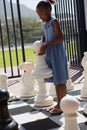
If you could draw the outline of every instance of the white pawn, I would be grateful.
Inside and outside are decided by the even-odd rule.
[[[36,64],[33,70],[32,71],[32,77],[37,80],[38,84],[38,93],[35,99],[35,106],[42,106],[40,107],[44,106],[48,106],[53,105],[54,101],[53,103],[53,98],[54,97],[50,96],[45,83],[44,80],[45,78],[52,77],[53,73],[52,75],[52,70],[49,68],[48,67],[45,61],[45,55],[38,55],[38,54],[40,50],[40,47],[45,43],[43,43],[40,41],[36,41],[35,43],[34,41],[33,47],[34,53],[35,51],[36,59]]]
[[[80,130],[80,129],[77,122],[77,118],[78,114],[77,116],[77,111],[79,107],[79,103],[76,99],[71,96],[66,96],[63,98],[62,99],[60,103],[61,110],[65,113],[63,114],[65,119],[65,125],[64,130]]]

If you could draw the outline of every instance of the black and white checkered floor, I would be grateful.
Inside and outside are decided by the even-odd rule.
[[[21,98],[15,97],[14,99],[8,102],[8,106],[9,112],[10,114],[13,118],[19,125],[19,130],[64,130],[64,124],[65,120],[64,119],[63,114],[59,115],[56,114],[56,115],[49,114],[46,110],[48,108],[42,108],[40,107],[38,108],[34,106],[34,101],[35,97],[25,98]],[[77,119],[78,125],[80,128],[80,130],[87,130],[87,115],[84,115],[84,104],[86,104],[87,102],[87,98],[84,99],[80,98],[80,93],[81,89],[80,88],[83,84],[83,75],[81,75],[79,70],[75,71],[72,68],[72,71],[70,72],[74,85],[75,89],[73,90],[68,91],[67,94],[74,96],[79,101],[80,105],[78,111],[77,110],[78,115]],[[80,74],[80,76],[77,75]],[[80,86],[79,84],[80,82]],[[75,77],[76,76],[78,77]]]
[[[15,98],[14,100],[10,101],[8,105],[9,111],[10,114],[13,118],[19,125],[19,130],[64,130],[64,118],[62,114],[60,115],[56,115],[58,114],[54,115],[50,114],[46,111],[46,108],[40,108],[40,107],[38,108],[34,107],[34,97],[30,97],[32,98],[25,98],[27,99],[19,98]],[[87,116],[85,115],[84,114],[83,109],[84,111],[84,107],[83,107],[86,102],[87,104],[87,100],[86,99],[84,100],[80,99],[79,95],[75,97],[79,100],[80,106],[77,113],[78,113],[77,121],[80,128],[80,130],[87,130]],[[79,93],[79,92],[80,91],[76,92]]]

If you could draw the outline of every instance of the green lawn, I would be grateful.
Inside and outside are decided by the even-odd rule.
[[[18,54],[18,60],[19,64],[22,63],[23,63],[23,61],[22,56],[23,58],[22,54],[22,50],[20,49],[18,49],[17,54],[17,55],[16,56],[16,51],[13,49],[11,49],[11,58],[12,64],[13,66],[17,66],[17,56]],[[36,60],[35,55],[32,48],[27,48],[26,50],[25,48],[25,53],[26,61],[32,60],[35,64]],[[4,52],[5,62],[7,67],[11,66],[10,65],[10,55],[8,50],[5,50]],[[1,50],[0,53],[0,68],[2,68],[4,66],[3,61],[3,55]]]
[[[18,62],[19,64],[24,62],[23,61],[22,50],[20,49],[17,50],[17,54],[16,56],[16,52],[12,47],[11,50],[11,56],[9,53],[9,51],[5,49],[4,54],[6,67],[7,67],[11,66],[11,63],[9,62],[12,61],[12,66],[18,66],[17,65],[17,56],[18,58]],[[75,44],[73,43],[69,44],[66,44],[65,46],[67,54],[68,59],[71,60],[76,54],[77,56],[77,48]],[[32,60],[35,64],[36,61],[36,58],[32,48],[25,48],[25,55],[26,61]],[[3,54],[1,50],[0,53],[0,68],[3,68],[4,65],[3,60]],[[11,61],[10,59],[10,55],[11,57]],[[74,50],[75,48],[75,52]]]

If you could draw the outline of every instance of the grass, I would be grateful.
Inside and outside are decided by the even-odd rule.
[[[10,54],[8,50],[6,50],[6,47],[4,53],[5,63],[6,67],[7,67],[11,66],[10,60],[12,62],[12,66],[18,66],[17,65],[17,58],[18,56],[18,61],[19,65],[21,63],[23,63],[23,59],[22,50],[20,49],[17,50],[17,54],[16,56],[16,51],[12,48],[11,47],[11,52]],[[76,54],[77,56],[77,48],[75,44],[73,43],[71,44],[66,44],[65,46],[67,54],[68,59],[71,60]],[[34,62],[35,63],[36,62],[36,58],[32,48],[25,48],[25,57],[26,61],[29,61],[30,60]],[[0,53],[0,68],[3,68],[4,67],[3,58],[3,54],[1,50]]]
[[[13,49],[11,49],[11,53],[10,54],[8,50],[6,50],[4,51],[4,55],[6,67],[9,67],[11,65],[10,60],[12,63],[13,66],[17,66],[17,57],[18,55],[18,60],[19,64],[22,63],[23,63],[23,59],[22,56],[23,58],[22,54],[22,50],[20,49],[18,49],[17,54],[16,56],[16,51]],[[25,55],[26,61],[32,60],[35,64],[36,60],[35,55],[32,48],[25,48]],[[3,54],[1,50],[0,53],[0,68],[3,68],[4,65],[3,60]],[[10,56],[11,57],[11,61],[10,58]]]

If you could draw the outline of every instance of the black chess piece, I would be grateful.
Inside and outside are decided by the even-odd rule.
[[[8,91],[0,89],[0,130],[18,130],[18,125],[12,117],[10,116],[8,108],[8,103],[9,95]]]

